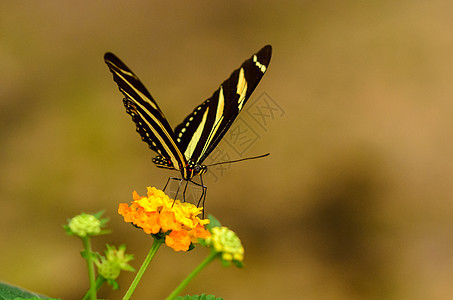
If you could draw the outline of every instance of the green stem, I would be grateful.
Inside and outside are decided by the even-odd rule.
[[[99,289],[105,281],[106,281],[104,277],[100,276],[98,276],[96,280],[96,291],[99,290]],[[82,300],[88,300],[91,294],[91,290],[92,289],[88,290],[84,297],[83,296]]]
[[[91,244],[89,236],[87,236],[82,238],[83,244],[85,249],[85,253],[84,258],[86,259],[90,284],[90,288],[88,292],[89,295],[91,300],[95,300],[97,299],[96,290],[97,292],[96,287],[95,276],[93,259],[92,254]]]
[[[150,250],[142,265],[127,292],[123,298],[123,300],[129,300],[131,296],[138,284],[146,269],[156,253],[159,248],[164,241],[164,239],[154,239],[154,241]]]
[[[215,259],[218,254],[217,252],[211,252],[209,256],[207,257],[192,271],[179,285],[166,299],[167,300],[171,300],[175,298],[198,273],[212,261]]]

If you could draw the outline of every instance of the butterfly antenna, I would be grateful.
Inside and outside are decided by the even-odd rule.
[[[247,160],[256,159],[268,156],[271,154],[269,153],[261,155],[252,157],[251,157],[239,159],[238,160],[228,161],[216,163],[209,165],[205,165],[208,167],[222,164],[233,163]]]

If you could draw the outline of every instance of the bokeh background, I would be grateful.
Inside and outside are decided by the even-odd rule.
[[[253,143],[239,154],[225,140],[218,147],[233,159],[272,152],[268,158],[230,165],[227,171],[204,176],[208,191],[207,210],[239,234],[246,249],[245,269],[223,268],[215,261],[194,280],[184,292],[193,294],[205,292],[231,299],[450,299],[453,294],[453,24],[451,1],[344,1],[0,1],[0,242],[0,280],[62,299],[80,299],[88,286],[85,263],[80,259],[81,241],[65,235],[61,225],[79,212],[95,212],[105,209],[113,234],[94,240],[94,248],[101,252],[105,243],[126,244],[135,257],[134,266],[138,268],[151,246],[151,238],[122,221],[116,211],[119,203],[130,201],[133,189],[144,195],[147,186],[162,187],[169,175],[178,175],[152,166],[153,153],[142,143],[122,104],[122,98],[102,58],[106,50],[116,53],[142,79],[172,124],[177,125],[193,108],[207,98],[236,67],[266,44],[273,44],[274,53],[269,69],[247,105],[252,109],[261,108],[267,125],[261,126],[251,111],[241,113],[240,121],[251,128]],[[159,251],[137,290],[134,299],[163,299],[208,253],[201,247],[189,253],[177,253],[166,247]],[[131,273],[120,276],[121,293],[102,288],[100,297],[119,300],[135,275]],[[276,110],[266,109],[259,100],[267,100]]]

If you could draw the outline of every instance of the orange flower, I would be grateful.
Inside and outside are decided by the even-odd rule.
[[[168,235],[166,236],[165,241],[166,245],[172,248],[176,251],[186,251],[188,250],[191,243],[191,239],[189,235],[187,230],[182,229],[179,231],[173,231]]]
[[[192,242],[197,242],[199,237],[205,239],[211,235],[209,231],[205,229],[203,225],[199,224],[193,229],[189,233],[190,238],[191,236]]]
[[[177,223],[176,220],[174,212],[170,211],[161,211],[160,216],[160,224],[162,228],[162,231],[165,232],[173,230],[177,231],[182,229],[182,228],[181,224]]]
[[[167,196],[164,192],[153,187],[147,187],[147,196],[140,197],[137,192],[133,191],[133,200],[130,205],[123,203],[119,204],[118,213],[123,216],[125,222],[129,222],[143,229],[146,234],[166,234],[166,245],[177,251],[186,251],[189,249],[191,242],[197,242],[199,238],[206,238],[210,233],[204,229],[204,225],[209,223],[209,219],[201,219],[197,217],[201,212],[203,208],[199,208],[192,204],[188,203],[183,203],[179,200],[174,200]]]

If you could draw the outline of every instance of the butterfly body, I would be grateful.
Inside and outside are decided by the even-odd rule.
[[[207,170],[203,162],[214,149],[226,133],[263,76],[270,62],[272,47],[267,45],[247,60],[224,81],[211,97],[198,106],[173,130],[155,101],[136,75],[119,59],[113,53],[106,53],[104,57],[105,61],[113,75],[114,80],[125,97],[123,101],[127,113],[131,116],[142,139],[149,147],[159,154],[153,160],[157,167],[176,170],[180,171],[183,179],[190,182],[195,176],[204,174]]]

